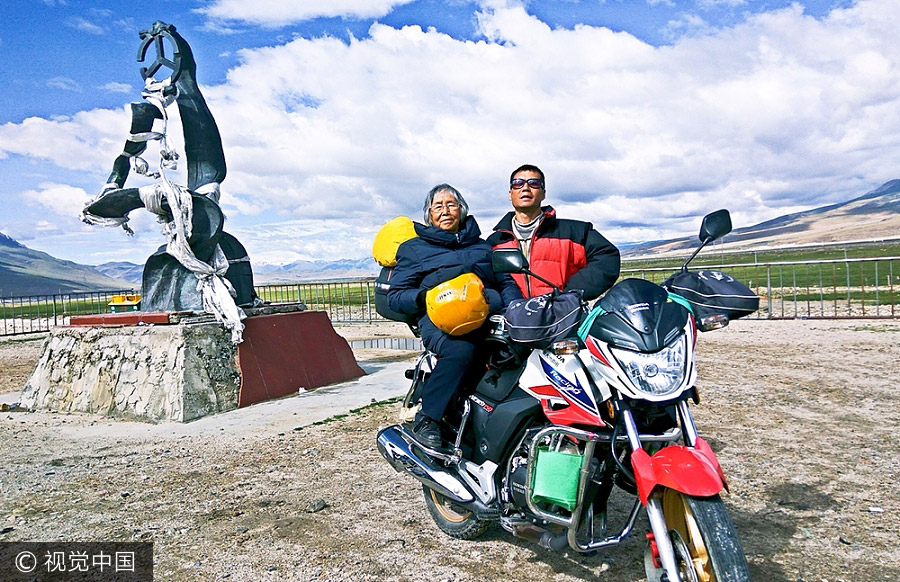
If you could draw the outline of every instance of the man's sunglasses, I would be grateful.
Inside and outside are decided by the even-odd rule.
[[[543,188],[543,180],[539,179],[513,179],[510,183],[510,188],[518,190],[523,188],[526,184],[532,188]]]

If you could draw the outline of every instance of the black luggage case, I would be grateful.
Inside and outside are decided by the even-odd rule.
[[[390,288],[393,271],[394,267],[382,267],[380,272],[375,281],[375,304],[376,312],[383,317],[395,321],[402,322],[414,327],[418,325],[417,316],[396,312],[390,308],[387,297],[387,293]]]
[[[746,286],[727,274],[717,271],[704,270],[680,272],[670,277],[661,285],[672,293],[683,296],[691,305],[698,320],[713,314],[721,314],[727,316],[730,321],[753,313],[759,309],[759,297]]]

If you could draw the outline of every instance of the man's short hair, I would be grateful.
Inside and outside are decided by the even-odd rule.
[[[536,173],[540,176],[541,181],[544,185],[544,189],[546,189],[546,185],[545,178],[544,174],[542,170],[536,166],[531,164],[523,164],[512,172],[510,176],[510,181],[511,183],[517,173],[524,171],[530,171]]]

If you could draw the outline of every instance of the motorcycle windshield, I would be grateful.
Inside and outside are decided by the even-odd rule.
[[[594,320],[588,334],[615,347],[646,352],[656,352],[668,344],[680,333],[687,321],[688,312],[680,305],[669,301],[667,291],[657,285],[642,279],[629,278],[622,281],[609,290],[605,296],[595,304],[605,312]]]

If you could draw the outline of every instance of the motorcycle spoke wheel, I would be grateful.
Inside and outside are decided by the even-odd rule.
[[[482,535],[489,526],[490,522],[477,518],[473,512],[460,509],[450,500],[428,487],[423,485],[423,491],[427,508],[433,520],[440,530],[450,536],[458,539],[469,540],[474,539]]]
[[[673,490],[666,490],[662,495],[662,508],[673,545],[683,581],[713,582],[750,581],[750,575],[746,558],[727,510],[719,495],[706,498],[693,497]]]
[[[690,551],[679,533],[674,530],[670,530],[670,539],[672,543],[679,569],[679,574],[682,582],[701,582],[698,575],[698,571],[695,566],[697,565],[695,560],[691,556]]]

